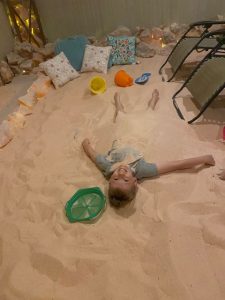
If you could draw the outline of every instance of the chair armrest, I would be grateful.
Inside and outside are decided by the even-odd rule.
[[[193,28],[201,26],[204,28],[205,28],[201,35],[201,37],[205,37],[205,34],[209,33],[208,32],[208,30],[211,26],[216,25],[225,25],[225,20],[221,21],[214,21],[210,20],[212,21],[201,21],[195,22],[190,24],[188,29],[187,30],[183,35],[181,38],[182,39],[189,36],[188,35],[188,34]]]
[[[223,29],[221,29],[208,32],[204,34],[204,38],[207,38],[213,36],[221,35],[225,35],[225,28]]]
[[[212,32],[207,32],[203,35],[198,43],[199,44],[205,39],[215,37],[213,38],[217,40],[217,44],[214,49],[213,48],[211,52],[210,50],[211,55],[214,55],[221,47],[221,46],[225,44],[225,29],[219,29],[221,30],[210,31]],[[221,51],[224,53],[224,50]]]
[[[223,25],[224,24],[225,26],[225,19],[224,21],[220,21],[206,20],[207,21],[203,20],[205,21],[199,21],[191,23],[188,28],[184,33],[181,38],[182,39],[188,36],[188,34],[193,28],[201,26],[205,29],[204,30],[201,35],[202,36],[203,36],[207,33],[209,28],[214,25],[221,25],[219,24]]]
[[[190,24],[190,28],[196,27],[198,26],[202,26],[208,29],[209,28],[213,25],[216,25],[225,24],[225,20],[221,21],[217,20],[219,21],[214,20],[216,21],[210,20],[210,21],[208,20],[206,21],[201,21],[195,22]]]
[[[209,38],[214,37],[218,42],[219,43],[218,46],[224,44],[225,44],[225,29],[219,29],[221,30],[217,30],[209,32],[206,33],[202,36],[201,41],[206,38]]]

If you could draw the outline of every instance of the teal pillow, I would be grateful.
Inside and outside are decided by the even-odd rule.
[[[132,37],[126,36],[118,36],[116,37],[112,36],[108,36],[107,39],[108,45],[112,46],[112,48],[109,66],[112,65],[116,65],[133,64],[136,62],[135,53],[135,38],[133,35]]]
[[[86,45],[89,44],[87,37],[80,35],[82,36],[76,36],[67,38],[60,40],[57,41],[55,47],[55,54],[59,54],[60,52],[64,52],[64,53],[72,66],[78,71],[81,69],[85,50]]]

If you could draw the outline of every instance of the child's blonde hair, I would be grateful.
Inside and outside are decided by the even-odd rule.
[[[125,191],[118,188],[115,188],[115,189],[109,186],[108,194],[109,198],[110,204],[117,207],[120,206],[120,205],[133,200],[135,198],[137,190],[136,186],[132,186],[132,188],[128,191],[125,192]]]

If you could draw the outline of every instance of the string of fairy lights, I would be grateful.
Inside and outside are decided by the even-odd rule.
[[[46,41],[45,40],[38,13],[34,0],[4,0],[5,9],[7,14],[12,31],[15,37],[21,42],[27,41],[31,43],[35,44],[40,47],[44,45]]]

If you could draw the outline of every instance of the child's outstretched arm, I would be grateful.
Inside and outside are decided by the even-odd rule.
[[[93,162],[96,164],[96,158],[97,154],[96,152],[91,145],[90,140],[87,138],[85,138],[82,143],[82,146],[86,154],[92,161]]]
[[[212,155],[206,155],[202,156],[186,159],[168,162],[163,163],[159,163],[155,164],[157,165],[158,174],[164,174],[170,172],[192,168],[199,165],[204,165],[213,166],[215,165],[215,161]]]
[[[110,163],[106,158],[105,155],[100,154],[95,151],[91,145],[90,140],[86,138],[86,139],[83,140],[82,145],[83,148],[85,153],[102,173],[105,175],[106,170],[110,169],[111,165],[111,161]]]

